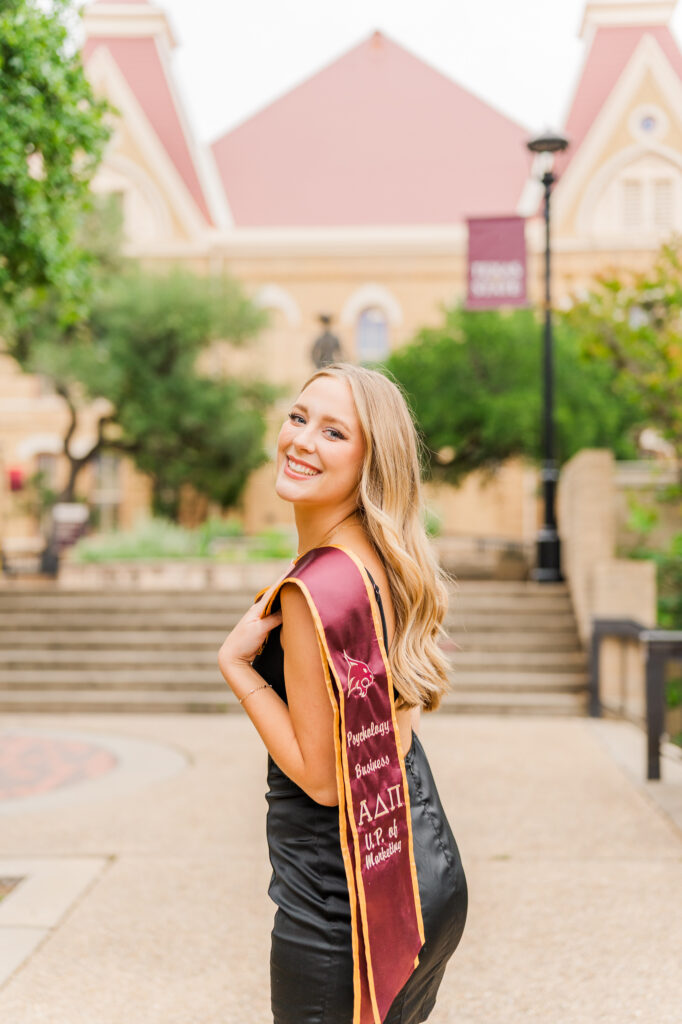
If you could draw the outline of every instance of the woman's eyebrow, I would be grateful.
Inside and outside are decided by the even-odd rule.
[[[321,417],[324,421],[337,423],[350,433],[351,429],[344,421],[336,417],[324,415]],[[291,408],[297,408],[304,412],[307,415],[309,411],[305,405],[297,401]]]

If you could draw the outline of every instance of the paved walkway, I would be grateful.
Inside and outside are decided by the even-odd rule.
[[[264,752],[247,718],[240,716],[7,716],[0,719],[0,892],[11,890],[0,901],[0,1021],[20,1024],[268,1024],[268,950],[273,908],[266,895],[269,873],[264,834]],[[429,1024],[578,1024],[680,1024],[682,924],[678,903],[682,878],[682,759],[664,759],[664,782],[643,784],[644,736],[628,723],[579,719],[505,718],[443,715],[425,719],[422,734],[460,848],[469,884],[469,919]]]

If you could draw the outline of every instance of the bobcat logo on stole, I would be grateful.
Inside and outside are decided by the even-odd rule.
[[[370,685],[374,683],[374,676],[371,670],[367,664],[363,662],[349,657],[344,649],[343,655],[348,665],[348,696],[353,695],[363,697],[367,697],[367,690]]]

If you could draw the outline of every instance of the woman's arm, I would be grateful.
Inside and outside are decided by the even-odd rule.
[[[224,677],[239,699],[263,684],[264,680],[250,664],[258,647],[269,631],[282,621],[281,641],[284,653],[284,670],[289,706],[270,688],[260,689],[250,695],[243,705],[269,752],[282,771],[316,802],[331,806],[337,804],[335,753],[333,735],[333,713],[327,690],[314,623],[303,594],[295,584],[285,584],[281,590],[281,612],[261,620],[259,616],[270,592],[251,608],[228,636],[219,653],[219,664]]]

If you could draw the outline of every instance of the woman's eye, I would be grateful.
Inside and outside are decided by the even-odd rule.
[[[288,415],[289,420],[294,423],[300,422],[305,424],[305,420],[302,415],[295,412],[290,412]],[[334,440],[345,439],[345,436],[339,431],[332,427],[326,428]]]

